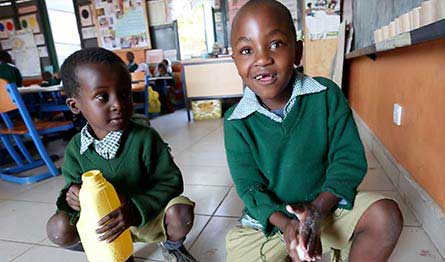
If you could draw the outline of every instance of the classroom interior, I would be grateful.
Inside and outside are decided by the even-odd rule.
[[[244,86],[231,57],[230,25],[237,12],[249,0],[0,0],[0,52],[5,51],[12,57],[10,62],[20,71],[22,78],[12,86],[0,79],[0,250],[0,261],[28,262],[43,261],[88,261],[84,253],[60,248],[49,240],[46,231],[46,221],[56,210],[56,200],[65,182],[60,170],[68,142],[85,124],[85,119],[68,111],[58,72],[65,59],[76,50],[92,47],[101,47],[114,51],[129,67],[131,74],[135,116],[149,123],[171,148],[171,153],[183,176],[184,194],[196,202],[195,223],[184,244],[198,261],[226,261],[225,236],[230,229],[238,224],[244,207],[231,178],[225,154],[223,116],[225,111],[242,98]],[[397,199],[404,218],[402,233],[389,262],[445,261],[445,176],[443,169],[445,158],[445,84],[445,0],[362,1],[354,0],[278,0],[290,10],[299,39],[304,43],[303,58],[299,67],[307,76],[323,76],[332,80],[339,86],[349,102],[366,152],[368,171],[358,190],[374,191]],[[161,250],[156,244],[134,243],[134,261],[163,261]],[[11,135],[12,126],[18,122],[21,132]],[[327,251],[321,261],[331,261]],[[135,66],[130,69],[129,52]]]

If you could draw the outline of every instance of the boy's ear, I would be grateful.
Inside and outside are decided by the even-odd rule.
[[[302,63],[301,62],[303,51],[303,41],[299,40],[297,40],[295,46],[295,59],[294,63],[297,67],[298,66]]]
[[[66,99],[66,103],[70,110],[73,114],[79,114],[81,112],[79,108],[78,107],[77,103],[77,99],[73,97],[71,97]]]

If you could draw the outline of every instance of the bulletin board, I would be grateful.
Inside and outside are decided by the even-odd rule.
[[[140,48],[151,48],[150,33],[147,18],[146,0],[95,0],[93,5],[97,31],[97,37],[99,46],[111,50],[117,49]]]

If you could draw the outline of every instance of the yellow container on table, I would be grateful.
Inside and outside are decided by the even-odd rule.
[[[82,176],[82,184],[79,195],[81,211],[79,220],[77,224],[77,229],[84,249],[88,259],[91,262],[124,262],[133,254],[133,245],[129,228],[125,231],[116,239],[110,243],[98,240],[99,236],[96,232],[98,225],[98,221],[121,205],[119,198],[114,188],[103,176],[99,170],[94,170],[86,172]]]
[[[214,99],[212,100],[208,100],[192,101],[192,105],[193,119],[195,120],[216,119],[221,118],[222,112],[222,105],[221,100]]]

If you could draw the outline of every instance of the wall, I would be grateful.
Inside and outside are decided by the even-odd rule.
[[[445,177],[444,173],[445,153],[445,69],[443,62],[445,58],[445,40],[439,40],[378,54],[377,59],[374,61],[367,57],[358,58],[351,61],[348,79],[349,87],[348,95],[351,105],[395,158],[429,194],[441,208],[445,212]],[[402,126],[398,127],[392,123],[392,111],[394,102],[403,105]]]

